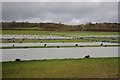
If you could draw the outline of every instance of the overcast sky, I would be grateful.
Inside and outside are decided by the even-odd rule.
[[[119,0],[0,0],[3,2],[119,2]]]
[[[2,20],[5,21],[21,21],[38,22],[59,22],[67,24],[82,24],[88,22],[118,22],[118,3],[116,2],[3,2],[2,5]]]

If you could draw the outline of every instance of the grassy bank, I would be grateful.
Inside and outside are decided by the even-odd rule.
[[[94,31],[46,31],[32,30],[2,30],[2,34],[15,35],[13,34],[26,35],[51,35],[64,36],[72,36],[76,35],[77,37],[77,35],[82,36],[97,35],[118,35],[118,32],[102,32],[98,31],[100,32]]]
[[[11,49],[24,48],[78,48],[81,47],[79,48],[84,47],[116,47],[120,46],[120,45],[106,45],[102,46],[98,45],[83,45],[81,46],[22,46],[8,47],[0,47],[0,49]]]
[[[2,40],[2,43],[22,43],[20,42],[25,43],[39,43],[37,42],[42,43],[53,43],[62,42],[60,43],[69,42],[104,42],[102,41],[107,42],[116,42],[116,43],[120,42],[118,39],[119,38],[101,38],[97,37],[99,38],[91,38],[77,39],[71,39],[67,40],[69,39],[63,40],[56,40],[58,39],[53,40],[49,40],[45,39],[46,40],[34,39],[26,39],[22,40],[24,39],[19,39],[11,40],[11,41],[7,39]]]
[[[23,39],[17,39],[14,41],[9,42],[8,40],[2,40],[2,43],[14,43],[12,42],[17,43],[21,43],[19,42],[28,43],[53,43],[62,42],[60,43],[69,42],[92,42],[89,40],[71,40],[73,39],[69,40],[41,40],[37,39],[33,40],[31,39],[27,39],[23,41]]]
[[[72,39],[66,40],[68,39],[64,40],[56,40],[58,39],[52,40],[42,40],[38,38],[34,39],[23,39],[25,40],[21,39],[17,39],[13,40],[4,39],[3,38],[2,43],[13,43],[11,42],[17,43],[21,43],[19,42],[26,43],[34,43],[39,42],[43,43],[41,42],[47,43],[62,42],[100,42],[104,41],[109,42],[120,42],[116,36],[116,38],[112,37],[98,37],[101,36],[110,36],[112,35],[117,36],[118,34],[118,32],[97,32],[93,31],[95,32],[89,31],[65,31],[67,32],[63,31],[47,31],[31,30],[3,30],[2,33],[4,35],[40,35],[44,36],[48,35],[46,36],[50,35],[55,36],[70,37],[74,37],[76,39]],[[84,37],[86,36],[99,36],[97,37]],[[77,39],[77,37],[82,37],[81,39]]]
[[[91,58],[89,59],[63,59],[43,60],[33,60],[29,61],[13,62],[3,62],[2,66],[3,68],[3,74],[2,72],[3,78],[117,78],[118,76],[118,58]]]

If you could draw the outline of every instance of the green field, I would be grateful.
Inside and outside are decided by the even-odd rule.
[[[117,78],[118,76],[118,58],[96,58],[84,59],[80,58],[82,59],[63,59],[43,60],[38,60],[24,61],[16,62],[18,61],[10,62],[3,62],[2,64],[3,70],[2,74],[4,79],[5,78]]]
[[[51,35],[64,36],[76,36],[78,35],[81,36],[79,35],[83,36],[96,35],[118,35],[118,32],[99,32],[101,31],[97,32],[83,31],[46,31],[32,30],[2,30],[2,34],[5,34],[10,35],[11,33],[11,35],[15,34],[24,35]]]
[[[36,40],[28,39],[27,39],[23,41],[23,39],[17,39],[14,41],[9,42],[8,40],[2,40],[2,43],[14,43],[12,42],[17,43],[21,43],[19,42],[28,43],[53,43],[62,42],[60,43],[69,42],[89,42],[91,40],[42,40],[34,39]]]
[[[7,34],[5,35],[50,35],[57,36],[68,37],[72,37],[76,38],[77,37],[92,36],[103,36],[101,35],[106,36],[104,35],[108,36],[115,35],[117,36],[118,34],[118,32],[97,32],[83,31],[65,31],[67,32],[63,31],[46,31],[32,30],[3,30],[2,33],[3,35]],[[117,37],[115,38],[114,39],[110,37],[109,38],[105,37],[107,38],[96,37],[98,38],[94,38],[90,37],[92,38],[77,39],[63,40],[56,40],[58,39],[54,40],[46,40],[32,39],[27,39],[23,41],[22,39],[16,39],[14,42],[17,43],[23,42],[24,43],[34,43],[38,42],[43,43],[49,43],[60,42],[64,43],[62,42],[100,42],[104,41],[113,42],[119,42]],[[3,43],[14,43],[12,42],[14,41],[9,42],[8,40],[2,40]]]
[[[104,41],[111,42],[117,42],[115,43],[120,42],[118,39],[119,38],[85,38],[83,39],[76,39],[62,40],[56,40],[58,39],[54,40],[46,40],[32,39],[23,39],[25,40],[21,39],[18,39],[9,41],[8,39],[4,40],[2,40],[2,43],[21,43],[19,42],[26,43],[54,43],[61,42],[59,43],[73,42],[100,42]]]

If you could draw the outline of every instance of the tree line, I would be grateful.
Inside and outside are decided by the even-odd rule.
[[[36,23],[22,22],[18,22],[12,21],[14,22],[1,22],[2,24],[2,29],[5,30],[9,29],[18,30],[22,30],[26,29],[30,30],[34,30],[49,31],[109,31],[116,32],[120,31],[119,28],[120,24],[118,23],[97,23],[93,24],[91,23],[87,24],[73,25],[69,25],[58,23]]]

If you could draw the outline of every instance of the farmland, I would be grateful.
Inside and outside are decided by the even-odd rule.
[[[79,58],[81,59],[62,59],[44,60],[33,60],[29,61],[13,62],[3,62],[2,67],[3,65],[3,78],[118,78],[118,58],[97,58],[85,59]]]
[[[75,36],[73,35],[80,36],[86,36],[95,35],[93,36],[97,35],[99,36],[102,35],[118,35],[118,32],[100,32],[86,31],[66,31],[68,32],[64,31],[43,31],[29,30],[2,30],[2,34],[5,35],[5,34],[8,35],[51,35],[64,36]]]

